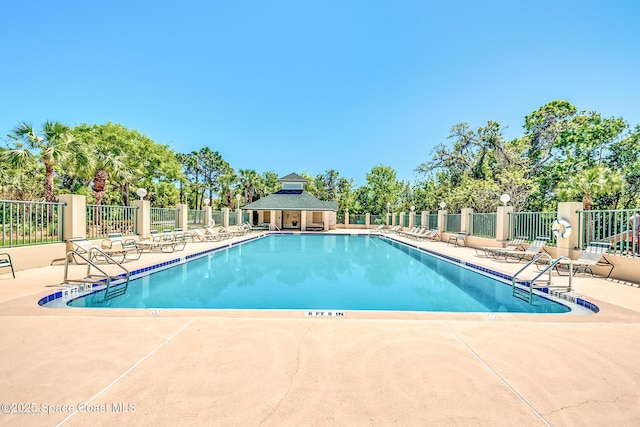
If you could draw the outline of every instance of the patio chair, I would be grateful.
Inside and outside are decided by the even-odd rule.
[[[455,235],[450,236],[448,240],[447,245],[462,246],[466,246],[465,240],[467,233],[465,232],[459,232]]]
[[[523,246],[524,242],[528,239],[528,236],[518,236],[518,237],[507,243],[505,247],[476,247],[475,249],[477,256],[494,257],[496,256],[495,250],[524,250]]]
[[[231,233],[227,230],[222,227],[221,226],[219,230],[217,230],[212,226],[205,226],[204,228],[207,232],[209,234],[214,236],[218,236],[219,240],[222,240],[227,239],[233,237],[233,234]]]
[[[149,235],[141,239],[137,242],[139,248],[143,251],[153,252],[155,250],[159,250],[164,253],[174,252],[176,246],[175,242],[169,240],[165,240],[156,230],[151,230]]]
[[[181,229],[177,229],[178,231],[177,233],[170,229],[164,229],[161,237],[161,241],[174,243],[174,250],[182,251],[186,246],[186,240],[183,233],[182,234]]]
[[[232,237],[235,236],[242,236],[246,234],[248,232],[247,229],[241,226],[236,226],[235,229],[228,229],[224,227],[221,227],[220,232],[225,232],[229,233]]]
[[[380,234],[383,232],[384,224],[381,224],[376,227],[370,230],[369,233],[370,234]]]
[[[70,238],[66,241],[72,244],[72,249],[81,255],[85,257],[91,262],[101,262],[112,263],[110,262],[120,263],[125,260],[125,251],[121,248],[98,247],[94,241],[90,241],[85,238]],[[83,264],[77,259],[74,255],[74,262],[77,264]],[[114,242],[119,239],[114,237]],[[104,244],[108,246],[108,242]]]
[[[583,252],[576,260],[572,260],[573,272],[575,274],[579,272],[590,273],[594,278],[595,276],[591,268],[595,266],[607,267],[609,270],[604,278],[609,278],[615,266],[603,255],[609,250],[611,246],[609,242],[590,242]],[[563,259],[556,264],[556,270],[559,275],[561,275],[559,267],[561,266],[569,268],[570,263],[569,260]]]
[[[208,241],[219,241],[223,238],[222,237],[216,233],[217,234],[212,234],[208,232],[197,228],[192,230],[194,234],[193,233],[194,238],[201,242]]]
[[[416,240],[426,240],[430,239],[432,232],[432,230],[430,230],[425,227],[418,227],[418,231],[414,233],[410,233],[409,236],[410,237]]]
[[[518,262],[535,257],[544,247],[548,239],[546,236],[539,236],[525,249],[522,250],[498,249],[495,250],[495,259],[500,259],[498,258],[504,257],[506,262],[510,262],[510,259],[516,260]]]
[[[421,227],[417,226],[415,226],[410,229],[411,230],[404,231],[400,230],[396,233],[404,236],[411,237],[412,234],[418,233],[421,229]]]
[[[135,239],[124,239],[120,233],[113,233],[108,235],[108,238],[102,241],[102,250],[110,256],[115,259],[116,256],[122,256],[122,263],[126,260],[136,260],[140,259],[142,252]],[[96,253],[95,257],[100,258],[100,254]]]
[[[249,231],[250,232],[257,232],[266,231],[269,229],[268,225],[264,224],[260,225],[251,225],[248,221],[243,224]]]
[[[0,253],[0,268],[10,268],[13,278],[15,278],[15,274],[11,258],[9,253]]]
[[[417,239],[434,241],[439,240],[439,236],[440,237],[438,228],[437,227],[433,229],[428,229],[424,228],[426,231],[416,237]]]

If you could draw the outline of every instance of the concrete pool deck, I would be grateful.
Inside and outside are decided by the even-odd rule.
[[[24,426],[145,425],[409,425],[640,426],[640,285],[576,276],[574,290],[601,308],[598,314],[533,315],[529,314],[347,312],[344,317],[307,317],[303,311],[272,311],[109,309],[54,309],[37,306],[38,299],[59,289],[64,267],[59,265],[18,272],[15,280],[8,274],[0,274],[0,375],[2,379],[0,425]],[[522,266],[477,257],[473,249],[449,247],[444,243],[418,242],[419,246],[511,274]],[[140,260],[125,263],[130,270],[209,248],[221,243],[189,243],[184,251],[174,254],[144,254]],[[83,266],[73,266],[73,272],[82,272]]]

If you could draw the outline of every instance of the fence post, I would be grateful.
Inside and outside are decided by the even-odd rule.
[[[461,209],[461,213],[460,230],[458,231],[467,233],[469,236],[472,232],[472,226],[471,221],[470,214],[472,214],[474,210],[471,208],[463,208],[465,209]]]
[[[505,241],[509,240],[510,233],[509,224],[509,213],[513,213],[513,206],[498,206],[497,210],[496,219],[496,241]],[[519,236],[511,236],[515,238]]]
[[[185,204],[177,204],[176,207],[178,210],[178,225],[177,227],[182,229],[183,230],[188,230],[188,206]]]
[[[446,221],[447,210],[443,209],[439,209],[441,210],[438,210],[438,228],[440,231],[439,236],[440,234],[440,239],[443,240],[443,236],[446,231],[445,223]]]
[[[428,220],[429,211],[422,211],[421,214],[421,223],[423,227],[429,227]]]
[[[344,216],[344,222],[345,228],[348,228],[349,222],[349,210],[347,209],[345,209]]]
[[[398,223],[394,225],[399,226],[401,226],[402,227],[404,223],[404,218],[405,214],[404,212],[400,212],[398,215]]]
[[[151,212],[150,201],[146,200],[134,200],[133,204],[137,209],[137,229],[135,232],[140,236],[146,236],[150,234],[151,226]]]
[[[241,209],[237,209],[236,212],[236,225],[241,225],[243,221],[242,220],[242,211]]]
[[[580,202],[560,202],[557,207],[558,219],[563,219],[569,222],[571,226],[571,233],[567,238],[563,238],[559,232],[556,238],[557,242],[557,257],[562,256],[569,256],[571,251],[572,250],[579,247],[579,233],[578,231],[580,226],[577,211],[583,209],[583,204]]]
[[[223,208],[222,207],[223,218],[223,222],[222,226],[226,228],[230,227],[229,226],[229,219],[230,209],[227,207]]]
[[[366,213],[365,214],[365,228],[370,228],[371,222],[370,217],[370,213],[368,212]]]
[[[62,239],[65,241],[73,237],[86,238],[87,234],[86,213],[86,196],[70,194],[61,194],[59,197],[59,201],[64,204],[62,208],[64,218]]]
[[[204,216],[203,225],[206,226],[210,226],[212,222],[212,207],[208,205],[204,207]]]

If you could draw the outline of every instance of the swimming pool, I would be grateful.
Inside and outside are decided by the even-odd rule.
[[[459,265],[384,237],[374,237],[359,235],[271,235],[218,251],[194,260],[131,281],[126,295],[101,303],[102,291],[69,301],[68,306],[77,307],[143,308],[269,309],[430,311],[469,312],[563,313],[570,311],[569,307],[536,295],[532,304],[513,297],[510,285]]]

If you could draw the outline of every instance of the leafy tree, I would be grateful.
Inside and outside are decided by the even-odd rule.
[[[366,175],[367,184],[363,190],[364,201],[363,206],[366,211],[376,214],[387,213],[387,204],[389,202],[391,211],[396,211],[400,206],[401,201],[399,197],[403,188],[403,184],[397,179],[397,175],[395,170],[389,166],[379,165],[374,167]]]

